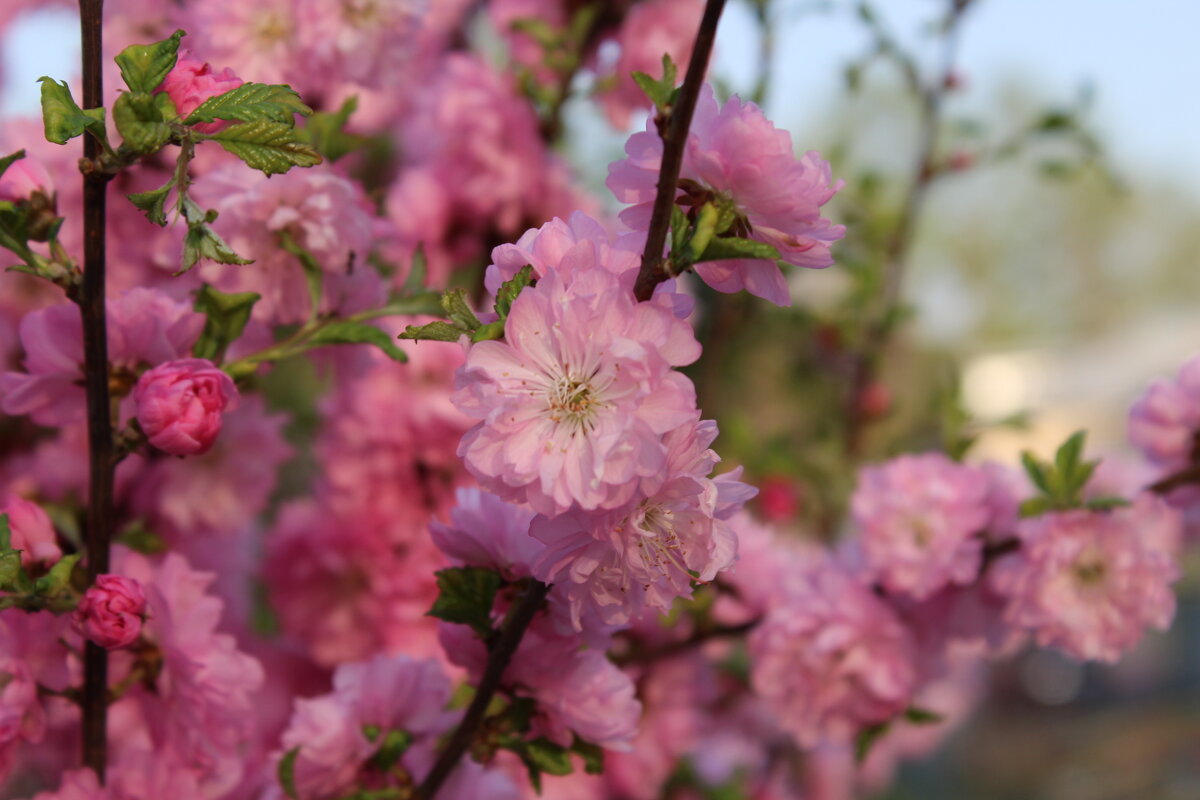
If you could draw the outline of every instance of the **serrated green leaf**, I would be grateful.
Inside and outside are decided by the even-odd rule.
[[[11,550],[11,527],[9,517],[7,513],[0,513],[0,554],[5,553]]]
[[[1019,513],[1022,518],[1037,516],[1043,513],[1053,510],[1054,506],[1048,497],[1034,497],[1026,500],[1021,503],[1019,507]]]
[[[1022,451],[1021,458],[1022,465],[1029,476],[1035,487],[1044,492],[1050,493],[1050,485],[1045,467],[1030,451]]]
[[[518,271],[514,277],[503,283],[498,291],[494,308],[500,319],[506,319],[516,298],[523,289],[533,283],[534,279],[532,266],[527,264]]]
[[[402,362],[407,361],[407,354],[393,342],[391,335],[377,327],[364,323],[345,320],[329,322],[317,330],[307,341],[310,346],[344,344],[372,344],[378,347],[392,359]]]
[[[88,131],[102,141],[106,140],[105,117],[104,108],[84,110],[75,102],[66,83],[56,81],[43,75],[39,80],[41,84],[41,103],[45,136],[48,141],[62,145]]]
[[[300,800],[295,783],[295,766],[301,747],[296,746],[285,753],[278,764],[277,775],[280,785],[286,797],[292,800]]]
[[[1084,447],[1086,435],[1086,431],[1080,430],[1072,434],[1057,450],[1055,456],[1055,466],[1069,481],[1080,461]]]
[[[35,583],[35,590],[37,594],[46,597],[56,597],[68,590],[70,585],[71,574],[83,554],[75,553],[63,557],[43,576],[37,579]]]
[[[471,334],[471,341],[475,343],[492,340],[497,340],[503,338],[505,331],[505,326],[503,321],[496,321],[482,325]]]
[[[1092,499],[1086,502],[1085,506],[1090,510],[1097,511],[1107,511],[1121,507],[1126,507],[1131,505],[1130,501],[1124,498],[1115,496],[1107,496]]]
[[[121,93],[115,102],[113,108],[113,121],[126,146],[140,153],[147,154],[157,152],[170,140],[172,133],[171,128],[163,120],[161,108],[158,104],[154,95],[138,93]]]
[[[456,342],[468,332],[443,321],[436,321],[419,326],[409,325],[397,338],[409,340],[424,340],[450,342]]]
[[[924,725],[938,723],[944,721],[944,716],[936,712],[926,709],[914,706],[910,706],[904,711],[903,716],[906,721],[913,724]]]
[[[195,311],[205,314],[206,318],[204,328],[192,351],[194,357],[207,359],[217,364],[223,361],[226,350],[242,333],[250,317],[254,305],[262,296],[254,292],[236,293],[223,293],[206,284],[197,292],[194,307]]]
[[[21,591],[22,584],[28,584],[28,578],[24,577],[24,572],[21,561],[21,551],[10,551],[0,554],[0,591]]]
[[[864,762],[873,747],[890,728],[890,721],[867,727],[859,733],[855,740],[855,754],[856,762],[860,764]]]
[[[128,199],[145,214],[146,218],[151,222],[162,227],[167,224],[165,209],[166,200],[175,184],[175,179],[173,176],[167,183],[156,189],[145,192],[127,195]]]
[[[524,742],[519,754],[541,772],[557,776],[568,775],[573,771],[569,750],[543,737],[537,739]]]
[[[311,115],[302,131],[307,140],[320,153],[331,162],[335,162],[351,152],[365,145],[370,141],[367,137],[346,132],[345,128],[351,115],[357,110],[358,102],[357,96],[350,96],[336,112],[318,112]]]
[[[445,291],[442,296],[441,301],[443,307],[452,324],[468,332],[472,332],[479,328],[482,323],[476,316],[466,301],[466,290],[459,288]]]
[[[184,30],[176,30],[171,37],[155,43],[140,45],[131,45],[120,52],[115,59],[125,83],[132,92],[152,93],[158,88],[177,61],[180,40],[185,34]]]
[[[500,575],[489,569],[474,567],[452,567],[435,572],[439,595],[428,615],[453,623],[469,625],[480,638],[486,638],[492,631],[491,613],[495,596],[502,583]]]
[[[285,173],[294,166],[307,167],[322,163],[321,155],[307,143],[296,129],[289,125],[267,119],[260,119],[255,121],[238,124],[206,137],[215,140],[226,150],[236,156],[249,166],[268,175]]]
[[[208,213],[204,213],[197,219],[195,212],[200,210],[189,200],[184,201],[184,215],[188,222],[188,231],[185,236],[181,270],[176,275],[185,273],[203,258],[225,264],[244,265],[253,263],[253,260],[240,258],[229,246],[208,224],[214,218]]]
[[[1092,460],[1076,466],[1073,472],[1067,482],[1067,490],[1070,501],[1077,501],[1079,494],[1090,480],[1100,462],[1099,460]]]
[[[584,762],[586,774],[603,774],[604,752],[600,746],[584,740],[576,736],[572,745],[571,751],[581,756]]]
[[[251,82],[242,85],[225,93],[208,99],[195,109],[183,122],[188,125],[213,122],[219,120],[246,122],[262,120],[273,121],[291,127],[295,125],[295,115],[310,116],[314,111],[304,103],[297,92],[286,85],[259,84]]]
[[[717,237],[711,239],[696,262],[710,261],[726,259],[761,259],[775,261],[781,257],[777,249],[768,243],[736,237]]]
[[[0,158],[0,178],[4,174],[11,165],[17,161],[25,158],[26,154],[25,150],[21,149],[7,156]]]

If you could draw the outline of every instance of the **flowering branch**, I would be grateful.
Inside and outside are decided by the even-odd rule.
[[[513,656],[517,649],[526,630],[549,593],[551,586],[534,580],[518,603],[511,608],[498,634],[488,642],[489,654],[488,661],[471,704],[426,777],[417,790],[419,800],[434,800],[438,791],[469,747],[475,736]]]
[[[726,0],[707,0],[705,11],[700,25],[684,81],[667,121],[657,190],[640,269],[634,289],[638,301],[649,300],[656,286],[671,277],[664,260],[663,254],[689,129],[714,42],[718,23]]]
[[[85,363],[85,384],[88,422],[89,486],[86,531],[87,570],[89,583],[109,570],[109,546],[113,515],[114,460],[107,344],[105,274],[106,188],[112,174],[89,169],[83,174],[84,258],[82,289],[78,300],[82,317]],[[85,645],[82,708],[83,763],[104,780],[106,756],[107,680],[107,651],[89,640]],[[83,70],[83,107],[96,108],[103,105],[102,80],[102,0],[80,0]],[[94,135],[83,135],[84,163],[91,164],[101,155],[101,143]]]

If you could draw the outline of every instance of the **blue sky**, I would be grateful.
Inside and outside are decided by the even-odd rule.
[[[1046,102],[1069,102],[1084,82],[1092,82],[1096,91],[1095,120],[1121,172],[1193,182],[1200,181],[1200,104],[1196,100],[1196,84],[1200,76],[1200,52],[1195,35],[1200,26],[1200,3],[1182,0],[979,0],[966,24],[961,50],[962,71],[968,83],[967,104],[993,95],[1000,86],[1019,79],[1038,89]],[[767,110],[784,127],[803,124],[807,110],[827,108],[841,88],[841,67],[867,45],[862,28],[846,10],[850,3],[834,0],[832,13],[801,13],[813,0],[775,0],[780,13],[775,89]],[[58,11],[27,20],[9,31],[4,50],[5,91],[0,96],[0,115],[30,112],[37,104],[36,78],[44,74],[65,76],[78,57],[76,25],[70,12]],[[719,71],[731,77],[734,86],[748,86],[756,63],[754,29],[745,7],[733,0],[723,21],[717,56]],[[918,31],[942,6],[941,0],[876,0],[890,26],[904,41],[929,46]]]

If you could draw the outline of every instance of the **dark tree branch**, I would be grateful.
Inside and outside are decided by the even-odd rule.
[[[1158,494],[1166,494],[1178,488],[1189,485],[1200,485],[1200,463],[1195,463],[1177,472],[1167,476],[1146,487],[1146,490]]]
[[[680,93],[670,113],[663,142],[663,152],[656,195],[641,264],[634,290],[637,300],[644,301],[651,297],[656,286],[671,277],[667,269],[663,254],[689,129],[714,42],[719,19],[726,0],[707,0],[706,6]]]
[[[521,598],[510,610],[497,637],[490,645],[488,661],[474,697],[465,714],[443,749],[434,765],[417,790],[418,800],[434,800],[439,790],[470,746],[484,719],[489,705],[500,687],[502,678],[530,623],[544,602],[550,590],[550,585],[534,581]]]
[[[84,264],[81,295],[78,299],[83,326],[89,457],[89,482],[85,540],[89,582],[109,570],[109,546],[113,512],[113,441],[107,346],[105,258],[106,190],[110,176],[88,169],[83,174]],[[89,641],[85,644],[82,707],[83,762],[104,782],[106,758],[107,684],[107,651]],[[102,30],[103,0],[80,0],[83,68],[83,108],[102,107]],[[90,134],[83,135],[84,163],[94,163],[101,154],[100,143]]]

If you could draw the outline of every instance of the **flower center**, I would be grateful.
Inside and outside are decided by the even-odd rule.
[[[1106,568],[1104,563],[1099,560],[1090,560],[1082,559],[1074,564],[1073,569],[1074,576],[1082,586],[1094,586],[1102,582],[1106,574]]]
[[[565,424],[571,428],[573,435],[581,430],[591,430],[594,426],[594,420],[597,409],[604,404],[597,398],[595,390],[587,380],[569,376],[562,376],[554,385],[548,393],[548,408],[553,422],[560,424]]]

